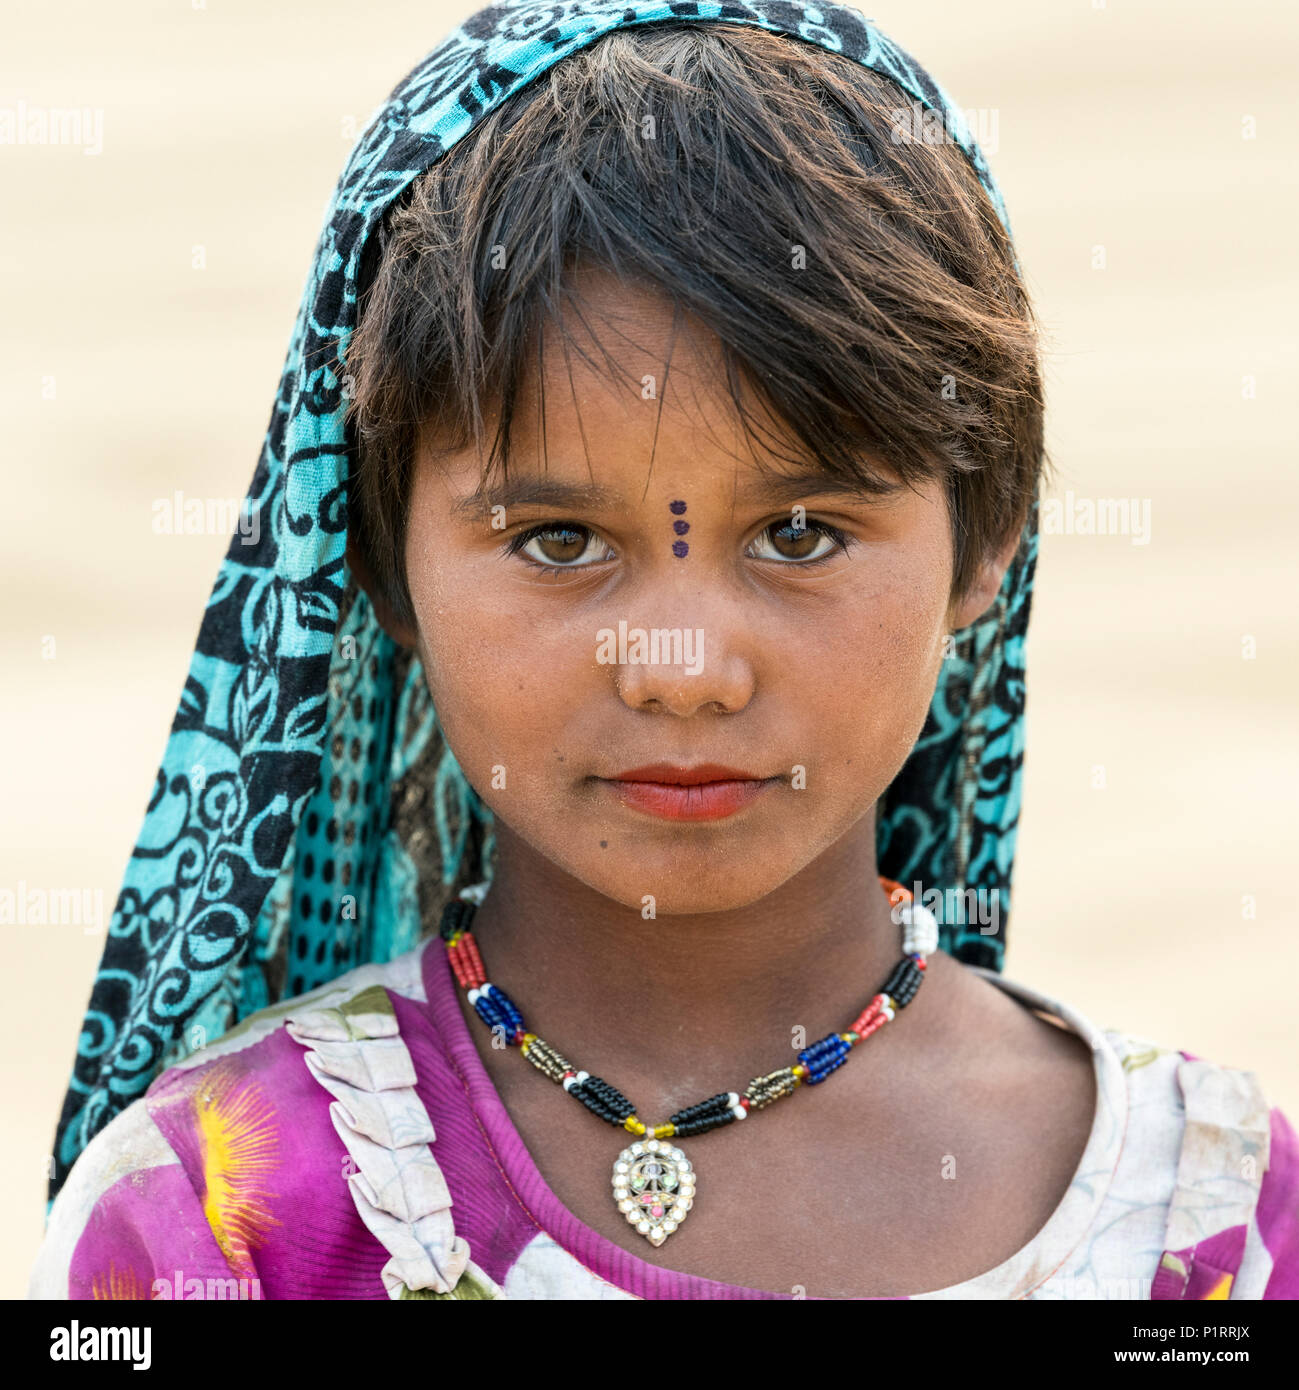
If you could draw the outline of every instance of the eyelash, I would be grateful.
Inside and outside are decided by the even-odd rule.
[[[847,553],[854,540],[840,529],[825,521],[807,518],[806,529],[816,531],[833,541],[835,548],[811,560],[787,560],[780,563],[789,568],[816,568],[834,558],[837,553]],[[508,543],[506,553],[511,556],[520,554],[531,540],[543,535],[564,530],[578,531],[589,537],[595,534],[590,528],[580,523],[564,522],[552,522],[537,525],[516,535]],[[591,568],[600,562],[560,565],[545,563],[524,555],[525,561],[532,567],[548,575],[564,574]],[[759,534],[759,538],[774,528],[790,525],[788,522],[772,522]]]

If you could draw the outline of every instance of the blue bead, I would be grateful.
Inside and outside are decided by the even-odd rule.
[[[499,1012],[500,1019],[510,1028],[511,1032],[523,1029],[523,1017],[508,995],[496,985],[490,984],[490,999]]]
[[[818,1084],[824,1080],[833,1072],[843,1065],[846,1060],[846,1056],[839,1056],[834,1060],[824,1064],[810,1073],[807,1084]]]
[[[504,1022],[493,1001],[488,996],[480,994],[474,1005],[475,1010],[487,1025],[494,1026]]]
[[[798,1054],[800,1062],[812,1069],[830,1057],[839,1056],[848,1051],[849,1045],[836,1034],[831,1034]]]

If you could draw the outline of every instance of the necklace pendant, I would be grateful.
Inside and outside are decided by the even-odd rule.
[[[613,1196],[619,1210],[632,1227],[657,1247],[679,1228],[689,1212],[694,1200],[696,1175],[690,1162],[680,1149],[667,1140],[650,1139],[633,1143],[622,1151],[614,1165],[612,1177]]]

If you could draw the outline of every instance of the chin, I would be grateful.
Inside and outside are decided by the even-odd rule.
[[[578,864],[555,860],[564,870],[604,896],[640,913],[646,908],[645,897],[652,897],[656,917],[740,910],[761,900],[797,871],[798,864],[781,865],[759,849],[737,848],[734,863],[702,845],[645,853],[624,835],[621,851],[611,838],[609,849],[600,851],[600,859]],[[755,873],[755,862],[763,864],[763,873]]]

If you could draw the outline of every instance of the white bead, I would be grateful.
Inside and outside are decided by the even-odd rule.
[[[677,1223],[669,1219],[663,1222],[662,1228],[665,1233],[670,1234],[674,1232],[677,1228]]]
[[[636,1226],[637,1231],[643,1235],[648,1234],[651,1228],[651,1223],[647,1220],[639,1220]]]
[[[738,1093],[730,1092],[727,1097],[728,1104],[732,1107],[737,1106],[740,1098]]]
[[[467,997],[471,1006],[476,1005],[481,993],[480,988],[474,988],[468,991]]]
[[[747,1112],[743,1106],[736,1104],[732,1108],[731,1114],[738,1120],[744,1120],[747,1116]]]
[[[562,1084],[563,1089],[567,1092],[571,1089],[573,1085],[577,1084],[578,1078],[577,1076],[568,1076],[563,1079]]]
[[[628,1199],[623,1199],[618,1202],[618,1209],[625,1214],[632,1210],[634,1204]]]
[[[939,934],[937,919],[931,911],[922,905],[913,902],[909,904],[902,918],[905,928],[903,936],[904,954],[930,955],[937,950]]]
[[[583,1083],[589,1079],[589,1073],[583,1070],[579,1070],[576,1074],[575,1080],[575,1084]]]
[[[649,1153],[657,1153],[660,1147],[658,1139],[650,1139],[646,1145],[646,1148]]]

